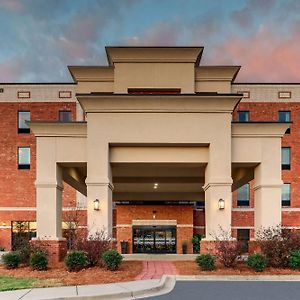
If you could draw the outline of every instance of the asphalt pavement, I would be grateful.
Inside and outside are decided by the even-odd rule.
[[[156,300],[231,300],[300,300],[300,281],[177,281],[174,289],[169,293],[161,296],[146,298],[143,299]]]

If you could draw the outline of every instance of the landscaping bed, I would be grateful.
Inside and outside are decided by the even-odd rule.
[[[48,287],[68,285],[100,284],[119,282],[132,281],[142,270],[142,262],[138,261],[124,261],[117,271],[111,271],[104,268],[95,267],[87,268],[77,272],[71,272],[67,271],[64,263],[60,263],[53,268],[49,267],[49,269],[45,271],[40,271],[32,270],[30,267],[22,266],[16,269],[7,269],[2,265],[0,265],[0,286],[2,291],[15,289],[35,287]]]
[[[256,272],[250,269],[245,263],[241,262],[237,263],[237,265],[233,268],[225,268],[221,263],[216,263],[216,267],[215,270],[209,271],[202,271],[196,263],[192,261],[173,261],[174,264],[180,276],[181,275],[247,275],[300,275],[300,271],[294,270],[287,268],[274,268],[268,267],[262,272]]]

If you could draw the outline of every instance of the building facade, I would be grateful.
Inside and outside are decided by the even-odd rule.
[[[21,224],[37,238],[34,242],[51,244],[53,255],[57,260],[65,246],[64,231],[67,225],[74,222],[74,212],[78,221],[76,225],[85,234],[93,234],[102,229],[115,237],[120,251],[122,240],[128,243],[127,253],[182,253],[182,246],[187,241],[188,253],[192,252],[191,237],[196,233],[203,234],[202,249],[209,249],[224,230],[240,240],[253,240],[259,228],[280,225],[287,228],[300,228],[300,204],[297,196],[300,191],[297,174],[298,158],[298,118],[300,84],[249,84],[233,83],[240,68],[236,66],[201,66],[202,47],[158,48],[107,47],[108,66],[94,67],[68,67],[75,82],[71,84],[0,84],[1,113],[3,122],[1,143],[4,166],[1,172],[0,211],[0,247],[12,248],[15,227]]]

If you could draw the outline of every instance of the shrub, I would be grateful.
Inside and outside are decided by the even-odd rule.
[[[85,252],[88,258],[90,266],[100,266],[100,267],[104,265],[102,259],[102,254],[106,251],[113,248],[113,243],[112,239],[108,236],[106,234],[104,231],[100,231],[98,232],[97,232],[93,235],[91,235],[87,238],[82,238],[77,240],[76,245],[76,249]]]
[[[113,271],[118,269],[123,259],[122,255],[117,252],[116,250],[112,249],[113,250],[109,250],[103,253],[102,258],[104,263],[109,270]]]
[[[200,253],[200,243],[202,236],[203,235],[198,234],[194,234],[192,238],[193,249],[193,253]]]
[[[68,270],[71,271],[78,271],[84,268],[89,264],[88,259],[88,258],[85,252],[81,251],[74,251],[69,253],[68,253],[65,259],[65,264]]]
[[[2,255],[2,260],[6,268],[11,269],[17,268],[20,264],[21,262],[21,258],[19,253],[15,251],[12,251],[6,254]]]
[[[300,249],[300,236],[299,232],[286,230],[282,229],[280,225],[275,227],[271,227],[260,230],[257,235],[258,244],[262,252],[267,258],[269,265],[273,267],[287,267],[289,264],[289,255],[292,251]]]
[[[265,255],[258,253],[254,253],[249,256],[247,260],[247,265],[256,272],[262,272],[267,266],[267,259]]]
[[[201,269],[201,270],[206,271],[210,271],[215,269],[215,257],[210,254],[202,254],[198,256],[197,255],[196,262]]]
[[[221,263],[227,268],[233,267],[236,266],[238,258],[241,254],[242,250],[242,247],[240,243],[235,240],[221,240],[217,242],[217,255]]]
[[[47,256],[44,252],[40,251],[36,251],[38,252],[33,253],[30,258],[30,265],[33,270],[46,270],[48,266],[48,260]]]
[[[291,252],[288,259],[289,265],[292,269],[300,269],[300,250],[294,250],[296,251],[291,251]]]

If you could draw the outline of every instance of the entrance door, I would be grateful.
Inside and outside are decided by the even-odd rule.
[[[133,253],[176,253],[176,226],[133,226]]]

